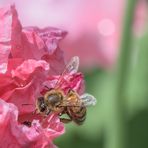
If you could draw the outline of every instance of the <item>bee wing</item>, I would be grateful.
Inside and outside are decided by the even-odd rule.
[[[65,69],[66,70],[64,70],[62,75],[68,74],[68,73],[72,74],[77,72],[79,67],[79,57],[77,56],[73,56],[75,57],[72,57],[70,61],[67,65]]]
[[[73,56],[75,57],[72,57],[70,61],[66,66],[63,72],[57,81],[56,86],[55,84],[55,88],[61,87],[60,86],[62,83],[63,78],[65,75],[71,73],[69,74],[73,74],[77,72],[79,67],[79,57],[77,56]]]
[[[87,107],[93,105],[94,106],[97,102],[96,98],[93,96],[87,93],[84,94],[80,96],[80,100],[78,102],[74,102],[71,100],[65,99],[62,104],[62,106],[68,106],[75,107],[86,106]]]
[[[89,106],[93,105],[94,106],[97,102],[96,98],[93,96],[87,93],[85,93],[79,97],[81,98],[81,99],[84,105],[85,106]]]

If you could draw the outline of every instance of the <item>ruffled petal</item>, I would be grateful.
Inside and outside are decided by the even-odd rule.
[[[18,77],[20,79],[24,80],[24,81],[28,79],[28,77],[36,70],[34,69],[40,68],[46,71],[50,70],[49,69],[49,64],[43,60],[38,60],[38,61],[31,59],[29,60],[24,61],[20,66],[19,66],[14,70],[12,70],[12,77]]]
[[[49,123],[48,126],[43,128],[41,124],[40,124],[38,120],[34,120],[31,127],[18,123],[18,111],[16,106],[10,103],[6,103],[6,102],[0,99],[0,130],[1,128],[0,137],[0,145],[3,145],[3,147],[10,147],[10,146],[15,148],[24,147],[33,148],[31,147],[40,148],[44,148],[48,147],[53,148],[55,147],[53,143],[52,142],[53,139],[60,135],[64,133],[64,127],[62,123],[60,123],[59,119],[53,115],[48,119]]]
[[[68,32],[63,31],[63,30],[51,27],[49,27],[42,29],[35,27],[26,27],[25,29],[24,27],[24,32],[28,32],[28,34],[30,33],[35,34],[33,35],[37,37],[32,37],[28,38],[28,42],[32,41],[32,44],[30,45],[38,45],[38,49],[36,46],[35,50],[40,49],[45,52],[41,55],[41,57],[40,58],[44,60],[50,64],[50,74],[61,74],[63,69],[65,66],[65,62],[63,57],[63,52],[59,47],[59,41],[63,39],[67,33]],[[34,50],[35,55],[40,53],[39,51],[35,52]],[[34,44],[33,42],[34,40]],[[33,53],[32,51],[31,53]],[[28,51],[28,48],[27,49]]]
[[[21,28],[21,26],[17,18],[17,13],[14,6],[13,5],[9,5],[3,8],[0,8],[0,73],[5,73],[7,71],[7,67],[9,56],[10,58],[12,46],[14,41],[13,42],[14,38],[17,42],[18,40],[18,33]]]
[[[58,48],[58,44],[60,40],[64,38],[67,33],[66,31],[56,28],[52,27],[48,27],[41,29],[37,27],[25,27],[24,30],[25,32],[25,30],[31,32],[35,34],[43,41],[44,45],[42,45],[42,48],[44,48],[44,50],[48,52],[49,55],[51,55],[55,52],[53,51]]]
[[[8,71],[7,70],[9,59],[19,58],[23,60],[33,59],[37,60],[41,60],[41,59],[45,60],[49,63],[50,63],[52,68],[50,69],[51,74],[53,69],[54,74],[55,73],[61,73],[61,68],[63,68],[65,64],[64,63],[62,51],[59,48],[59,41],[65,37],[66,33],[66,32],[62,30],[57,28],[49,27],[42,29],[40,29],[36,27],[28,27],[22,28],[22,27],[18,19],[17,11],[16,10],[14,5],[7,5],[9,6],[0,9],[0,73],[4,73]],[[53,68],[56,65],[60,64],[59,69]],[[55,58],[51,58],[52,55]]]
[[[12,76],[0,75],[0,81],[3,82],[5,81],[5,83],[1,83],[0,86],[1,90],[0,97],[1,97],[6,100],[15,104],[19,108],[20,114],[22,114],[26,112],[32,112],[34,109],[34,105],[26,107],[28,108],[22,107],[22,104],[35,104],[35,99],[36,101],[37,96],[39,96],[40,90],[43,86],[43,82],[46,80],[48,73],[49,68],[49,64],[46,62],[42,60],[37,60],[39,61],[33,60],[28,60],[26,61],[25,61],[19,66],[14,70],[12,72]]]
[[[84,93],[85,87],[84,79],[82,78],[84,78],[82,73],[75,73],[73,74],[67,74],[63,76],[62,75],[62,80],[60,77],[61,77],[61,75],[48,77],[48,78],[44,83],[44,85],[48,86],[49,88],[53,88],[57,85],[58,88],[62,89],[65,93],[66,95],[68,91],[72,89],[73,90],[74,90],[80,95]],[[59,78],[60,78],[60,82],[59,83]],[[43,91],[43,92],[47,92],[45,91],[47,90]],[[58,85],[57,83],[58,80]]]

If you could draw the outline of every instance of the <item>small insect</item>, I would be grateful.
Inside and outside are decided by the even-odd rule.
[[[25,126],[31,127],[31,121],[25,121],[21,124],[27,125]]]
[[[71,89],[69,90],[67,94],[64,94],[63,90],[59,89],[62,84],[64,76],[69,73],[72,74],[76,73],[78,71],[79,63],[79,59],[76,55],[75,57],[73,57],[57,81],[54,88],[50,89],[46,92],[44,96],[38,98],[36,102],[36,113],[41,114],[45,116],[48,116],[51,112],[56,113],[60,116],[61,116],[64,114],[68,115],[68,118],[60,118],[63,123],[69,123],[70,121],[74,121],[76,124],[81,125],[85,121],[86,115],[86,107],[91,105],[95,105],[96,103],[96,99],[91,95],[86,93],[81,96],[78,95],[77,92]]]

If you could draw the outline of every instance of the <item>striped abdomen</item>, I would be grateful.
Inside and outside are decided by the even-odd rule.
[[[85,122],[86,116],[86,107],[85,106],[81,106],[79,107],[67,107],[67,113],[72,120],[73,121],[77,124],[79,125],[83,124],[84,120]]]

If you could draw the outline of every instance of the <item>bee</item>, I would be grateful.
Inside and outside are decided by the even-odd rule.
[[[55,113],[61,116],[65,114],[69,117],[68,118],[64,118],[60,117],[60,120],[64,123],[68,123],[72,121],[79,125],[83,124],[86,118],[86,107],[91,105],[95,105],[96,103],[96,99],[91,95],[86,93],[80,96],[79,96],[77,92],[71,89],[65,94],[60,88],[61,84],[62,86],[63,77],[67,74],[69,73],[72,74],[76,73],[78,71],[79,63],[79,58],[76,56],[70,60],[70,61],[63,72],[60,76],[56,83],[54,88],[48,90],[44,95],[45,96],[39,97],[36,101],[36,113],[41,114],[45,116],[47,116],[51,113]]]

